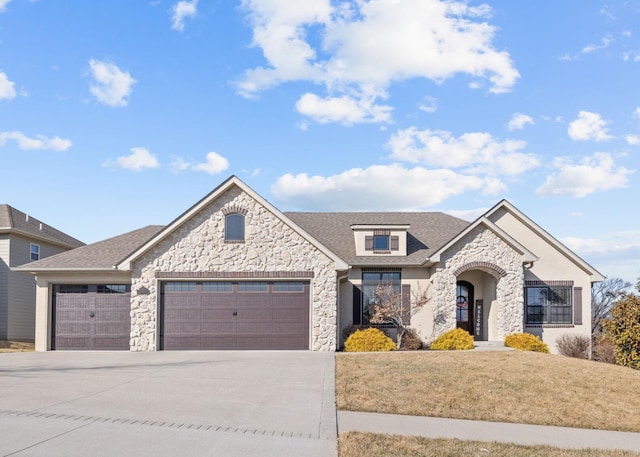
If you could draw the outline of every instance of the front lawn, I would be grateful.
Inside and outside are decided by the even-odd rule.
[[[457,351],[420,351],[414,352],[371,353],[339,353],[336,357],[336,389],[338,410],[346,410],[491,421],[640,432],[640,371],[612,365],[545,354],[520,351],[497,352]]]
[[[339,457],[358,457],[362,456],[373,457],[456,457],[461,456],[522,457],[631,457],[640,455],[636,453],[627,451],[612,451],[587,449],[575,450],[569,450],[546,446],[525,446],[503,443],[498,443],[471,441],[464,441],[452,439],[429,439],[421,437],[401,436],[353,432],[349,432],[339,435]]]

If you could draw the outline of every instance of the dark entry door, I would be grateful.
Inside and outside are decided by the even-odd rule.
[[[473,285],[466,281],[458,281],[456,285],[456,327],[464,329],[472,335],[474,334],[473,317],[473,305],[474,301],[473,290]]]
[[[63,350],[130,350],[130,285],[96,285],[79,284],[75,285],[55,285],[53,296],[53,318],[52,349]]]

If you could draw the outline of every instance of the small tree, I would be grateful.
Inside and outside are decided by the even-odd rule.
[[[626,294],[614,304],[611,309],[609,318],[603,320],[602,325],[606,336],[614,343],[615,347],[614,351],[616,363],[625,366],[636,369],[640,369],[640,296],[633,294]]]
[[[396,328],[397,334],[397,347],[400,348],[402,344],[402,339],[409,325],[410,317],[428,302],[428,296],[427,291],[419,287],[412,295],[411,303],[406,303],[403,307],[401,290],[396,286],[387,282],[381,282],[375,289],[373,294],[374,302],[369,307],[370,315],[369,322],[373,324],[391,324]]]
[[[625,281],[620,278],[614,277],[604,279],[604,281],[594,284],[591,291],[592,309],[592,317],[591,322],[592,334],[597,337],[602,332],[602,320],[608,318],[613,304],[625,294],[631,286],[631,283]]]

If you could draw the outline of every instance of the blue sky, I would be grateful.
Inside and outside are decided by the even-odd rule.
[[[640,218],[637,208],[640,141],[640,4],[626,1],[538,0],[441,1],[437,0],[300,0],[82,1],[0,0],[0,200],[89,243],[150,224],[167,224],[233,173],[282,210],[439,210],[472,220],[504,197],[606,275],[634,281],[640,276]]]

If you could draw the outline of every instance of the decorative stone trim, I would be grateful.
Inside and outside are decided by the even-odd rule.
[[[257,279],[255,278],[266,279],[297,278],[314,278],[314,271],[263,271],[259,272],[235,271],[226,272],[222,271],[198,272],[169,272],[155,271],[155,277],[159,279]]]
[[[574,281],[570,280],[525,280],[525,286],[564,286],[571,287],[574,285]]]
[[[241,206],[237,205],[233,204],[235,205],[230,205],[223,208],[222,209],[221,211],[225,216],[229,214],[237,213],[242,215],[245,216],[247,215],[248,211],[247,209]]]
[[[487,268],[492,270],[499,274],[502,277],[506,277],[507,273],[504,269],[492,263],[485,261],[474,261],[469,263],[468,263],[457,268],[457,269],[452,272],[456,276],[460,275],[463,272],[470,269]]]

